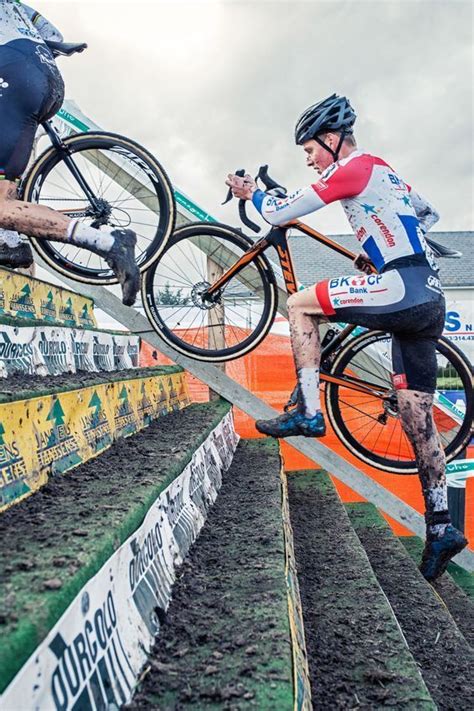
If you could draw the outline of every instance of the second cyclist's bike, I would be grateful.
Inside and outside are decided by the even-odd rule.
[[[137,234],[136,260],[141,272],[145,271],[159,256],[174,228],[176,211],[172,185],[166,173],[154,156],[134,141],[113,133],[91,131],[62,138],[49,120],[41,125],[52,143],[32,164],[19,186],[19,199],[51,207],[71,218],[78,219],[93,227],[130,228]],[[80,282],[105,285],[117,283],[116,277],[104,259],[88,250],[67,243],[30,238],[34,248],[53,269]],[[86,49],[86,44],[70,44],[48,41],[47,44],[54,56],[68,56]]]
[[[180,353],[202,361],[223,362],[248,354],[264,339],[273,325],[278,303],[277,264],[270,262],[266,253],[272,246],[278,255],[282,283],[289,295],[297,291],[297,280],[288,243],[289,230],[297,230],[352,261],[356,256],[349,250],[300,221],[292,221],[280,227],[274,227],[255,243],[240,230],[218,223],[192,223],[176,230],[160,256],[145,274],[142,281],[142,299],[148,318],[161,337]],[[340,329],[330,327],[323,341],[320,375],[328,417],[338,437],[351,452],[360,459],[387,472],[407,474],[417,472],[413,450],[401,426],[396,393],[392,378],[391,335],[341,323]],[[448,460],[458,456],[466,446],[471,436],[473,409],[472,369],[464,354],[443,336],[437,343],[438,376],[435,397],[434,417]],[[275,195],[285,195],[283,188],[271,180],[264,166],[259,174],[267,190],[273,190]],[[430,241],[431,248],[441,257],[460,255]],[[248,227],[260,229],[245,216],[245,202],[240,202],[240,216]],[[358,284],[365,277],[355,276]]]

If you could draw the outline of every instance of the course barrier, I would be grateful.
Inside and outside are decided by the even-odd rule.
[[[89,328],[97,328],[97,324],[93,310],[94,304],[92,299],[40,280],[0,267],[0,323],[5,317],[46,322],[72,327]]]
[[[39,375],[57,375],[63,373],[111,371],[138,368],[140,337],[122,332],[112,332],[84,329],[48,326],[17,326],[0,324],[0,377],[7,377],[16,372]]]
[[[285,570],[288,594],[288,606],[290,629],[292,644],[294,691],[294,711],[311,711],[312,707],[310,681],[305,640],[303,616],[298,582],[296,562],[290,516],[287,481],[282,459],[280,474],[282,491],[282,507],[283,527],[285,546]]]
[[[160,617],[168,608],[176,569],[180,565],[203,525],[220,487],[223,473],[230,465],[239,437],[235,434],[231,411],[227,413],[195,451],[191,460],[181,473],[162,491],[149,510],[142,524],[116,551],[80,591],[62,616],[8,686],[1,698],[1,707],[7,709],[34,709],[67,711],[82,708],[118,708],[130,699],[137,679],[160,627]]]
[[[0,403],[0,512],[46,484],[50,475],[63,473],[97,455],[112,444],[115,439],[128,436],[147,426],[154,419],[170,411],[186,407],[190,402],[184,372],[169,372],[164,374],[162,367],[158,375],[151,372],[150,376],[97,384],[89,387],[25,399]]]

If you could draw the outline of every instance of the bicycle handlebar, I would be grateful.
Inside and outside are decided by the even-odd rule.
[[[258,174],[255,178],[256,183],[260,179],[268,193],[277,197],[285,197],[287,193],[286,189],[271,178],[268,174],[268,165],[264,165],[259,168]],[[257,233],[261,231],[261,228],[249,218],[246,213],[246,200],[240,198],[238,208],[241,221],[253,231]],[[223,205],[229,202],[233,197],[231,188],[229,188]],[[238,169],[234,174],[243,178],[246,172],[245,169]]]

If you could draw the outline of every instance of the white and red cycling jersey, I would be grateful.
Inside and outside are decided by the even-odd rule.
[[[416,254],[430,254],[423,235],[439,218],[437,212],[426,200],[408,186],[384,160],[357,149],[347,157],[329,166],[320,177],[317,183],[297,191],[285,198],[278,198],[258,190],[254,193],[252,201],[266,221],[274,225],[280,225],[321,208],[335,201],[340,201],[356,236],[362,247],[379,271],[393,260]]]

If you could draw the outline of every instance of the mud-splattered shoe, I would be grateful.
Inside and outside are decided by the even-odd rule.
[[[31,266],[34,260],[32,251],[29,243],[23,241],[13,247],[3,243],[0,244],[0,266],[4,266],[12,269],[21,268],[27,268]]]
[[[114,239],[114,243],[111,249],[107,252],[102,252],[102,255],[116,276],[122,288],[122,300],[125,305],[130,306],[134,304],[140,284],[140,273],[135,261],[136,234],[131,230],[123,229],[115,229],[110,234]]]
[[[255,424],[257,430],[262,433],[277,438],[282,438],[290,436],[321,437],[325,435],[326,431],[325,423],[323,414],[319,412],[312,418],[307,418],[298,408],[269,420],[258,420]]]
[[[425,546],[419,568],[423,576],[430,582],[435,580],[444,573],[449,562],[453,557],[465,548],[468,543],[462,532],[453,527],[450,523],[446,528],[443,534],[439,537],[428,537]]]

